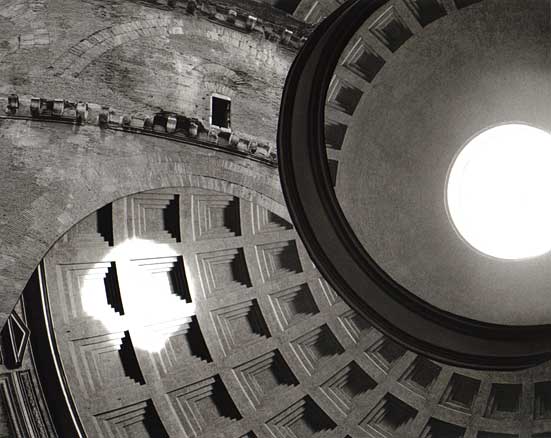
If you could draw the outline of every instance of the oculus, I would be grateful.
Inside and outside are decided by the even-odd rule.
[[[485,130],[472,138],[459,153],[451,166],[447,186],[447,204],[449,215],[458,233],[475,249],[487,255],[503,259],[522,259],[539,256],[551,250],[551,205],[548,201],[551,187],[551,135],[543,130],[524,124],[505,124]]]
[[[355,234],[344,213],[335,194],[331,159],[327,152],[325,133],[325,109],[332,79],[340,57],[355,33],[370,18],[377,18],[378,11],[387,9],[387,0],[352,0],[345,3],[315,29],[297,56],[289,72],[283,93],[278,130],[278,150],[281,184],[293,223],[313,262],[335,292],[363,318],[393,341],[436,361],[469,368],[499,370],[518,370],[539,364],[551,358],[551,325],[520,326],[495,324],[471,319],[445,311],[421,299],[391,277],[374,259]],[[547,134],[523,124],[515,124],[511,129],[520,129],[527,133],[502,136],[519,147],[536,148],[540,141],[546,144]],[[512,259],[531,257],[544,253],[551,247],[541,243],[541,235],[537,245],[512,252],[512,244],[504,245],[508,252],[491,252],[491,256]],[[442,183],[442,204],[446,190],[450,191],[448,212],[459,234],[466,233],[455,216],[454,198],[455,170],[451,169],[447,183]],[[523,179],[517,173],[531,162],[535,163],[535,169],[543,169],[548,159],[532,159],[529,152],[521,161],[515,160],[514,179]],[[529,171],[529,181],[521,181],[525,187],[546,187],[546,176],[538,176],[539,170]],[[525,211],[521,217],[548,224],[544,214]],[[523,225],[502,226],[508,239],[515,232],[523,232]],[[529,199],[516,198],[526,204],[538,206],[539,195],[530,192]],[[502,169],[500,179],[508,182],[504,192],[515,186],[503,174],[508,172]],[[525,238],[516,236],[515,241],[528,242]],[[538,147],[543,153],[548,154],[546,147]],[[456,164],[462,161],[461,154],[456,158]],[[464,236],[473,248],[477,245]],[[467,145],[464,149],[465,154],[471,148]],[[487,130],[483,138],[494,131]],[[533,222],[525,227],[535,228]],[[476,215],[471,222],[477,223]],[[479,248],[481,252],[491,250]]]

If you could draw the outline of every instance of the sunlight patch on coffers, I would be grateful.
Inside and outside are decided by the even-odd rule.
[[[177,294],[170,279],[171,260],[179,256],[169,244],[140,239],[130,239],[115,247],[105,258],[105,262],[115,261],[122,306],[122,316],[108,301],[106,294],[98,293],[97,284],[92,281],[83,281],[80,285],[83,310],[89,316],[100,321],[110,333],[125,330],[130,330],[133,347],[152,352],[159,352],[164,348],[167,340],[178,327],[189,322],[195,313],[195,302],[189,303]],[[187,285],[192,302],[197,295],[195,282],[187,277]],[[149,267],[155,262],[154,268]]]

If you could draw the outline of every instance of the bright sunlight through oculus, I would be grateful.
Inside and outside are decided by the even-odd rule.
[[[485,254],[501,259],[520,259],[538,256],[551,251],[551,135],[539,129],[523,124],[506,124],[486,130],[472,139],[458,155],[450,171],[447,188],[447,199],[450,216],[459,234],[473,247]]]
[[[109,252],[104,261],[117,261],[117,272],[124,274],[119,277],[121,298],[124,303],[124,315],[117,314],[105,298],[105,294],[98,294],[94,282],[83,281],[81,285],[82,306],[86,314],[102,322],[106,329],[111,333],[131,330],[133,346],[152,353],[157,353],[164,349],[169,338],[187,324],[195,313],[195,304],[184,301],[175,295],[169,280],[167,266],[158,263],[153,270],[145,270],[137,268],[136,262],[146,267],[149,259],[154,262],[155,258],[177,256],[170,245],[142,239],[129,239]],[[195,298],[197,285],[188,278],[189,293]],[[135,261],[128,261],[129,257],[135,258]]]

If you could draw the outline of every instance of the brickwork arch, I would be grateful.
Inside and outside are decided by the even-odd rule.
[[[56,59],[53,65],[55,74],[58,75],[78,77],[81,72],[92,62],[100,56],[118,46],[142,38],[148,38],[160,36],[184,35],[188,38],[193,37],[207,38],[225,45],[229,45],[241,50],[246,50],[253,59],[269,65],[276,65],[278,49],[276,45],[224,27],[214,28],[211,23],[191,17],[176,18],[158,17],[144,20],[138,20],[106,27],[91,34],[72,46]]]
[[[0,129],[0,176],[6,195],[2,197],[0,209],[4,212],[0,224],[0,233],[5,236],[0,251],[0,287],[4,292],[1,302],[0,317],[2,324],[11,311],[32,272],[51,245],[73,226],[89,214],[114,200],[134,193],[166,187],[199,187],[235,195],[256,203],[283,217],[288,219],[275,168],[243,158],[221,152],[147,136],[102,130],[95,126],[76,126],[38,122],[3,120]]]

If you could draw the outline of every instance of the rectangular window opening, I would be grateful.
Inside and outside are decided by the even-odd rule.
[[[211,125],[225,130],[231,130],[231,102],[230,98],[224,96],[218,95],[211,95]]]

